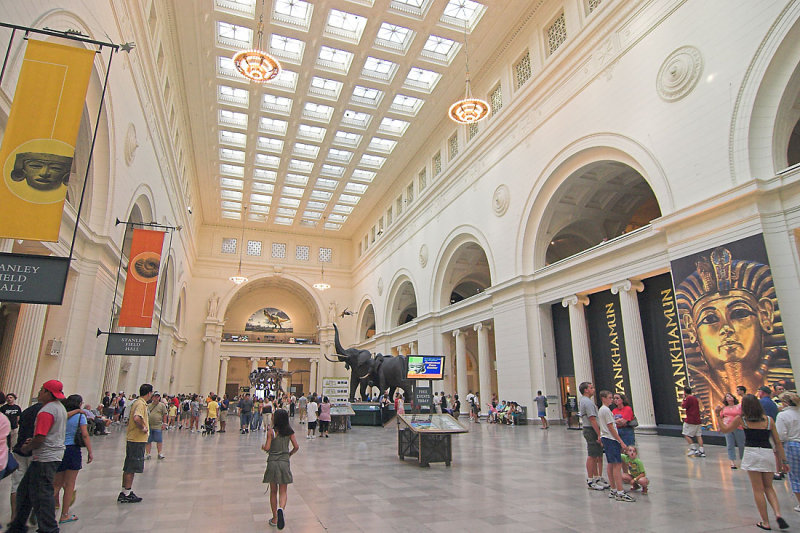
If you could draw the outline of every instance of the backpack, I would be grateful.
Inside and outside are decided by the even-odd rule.
[[[187,412],[190,410],[190,406],[188,401],[184,401],[182,405],[182,411]]]

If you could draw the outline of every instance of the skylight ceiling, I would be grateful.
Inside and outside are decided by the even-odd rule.
[[[463,47],[464,30],[470,33],[470,62],[474,81],[479,79],[481,66],[491,54],[477,43],[509,34],[515,23],[509,15],[520,0],[390,0],[379,4],[371,0],[269,0],[218,0],[199,2],[170,1],[176,12],[175,20],[208,21],[177,24],[182,57],[198,59],[184,63],[190,118],[196,157],[203,221],[212,224],[223,223],[234,227],[247,205],[249,222],[268,230],[274,224],[301,232],[353,230],[397,180],[406,181],[419,170],[405,176],[407,161],[424,148],[431,131],[445,121],[448,105],[463,94],[464,63],[454,61]],[[283,69],[279,77],[263,85],[251,83],[238,73],[230,58],[236,51],[258,46],[257,27],[263,9],[264,22],[262,47],[281,62]],[[214,32],[211,42],[198,40],[202,34]],[[200,111],[210,105],[214,119]],[[196,81],[214,78],[210,83]]]

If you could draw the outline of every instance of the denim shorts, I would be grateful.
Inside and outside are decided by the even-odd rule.
[[[621,446],[619,442],[613,439],[609,439],[604,437],[600,440],[602,440],[603,448],[607,462],[610,464],[620,463],[622,462],[621,455]]]
[[[163,441],[163,437],[162,430],[157,430],[151,429],[150,432],[147,443],[162,443]]]
[[[79,445],[66,445],[63,458],[57,469],[57,472],[61,472],[69,470],[81,470],[82,466],[82,456]]]

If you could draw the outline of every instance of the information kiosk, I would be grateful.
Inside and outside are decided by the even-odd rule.
[[[446,466],[450,466],[452,459],[452,448],[451,435],[461,433],[466,433],[468,430],[449,414],[402,414],[398,416],[400,422],[398,432],[398,455],[402,461],[407,457],[412,457],[416,459],[421,467],[428,467],[433,462],[444,462]]]

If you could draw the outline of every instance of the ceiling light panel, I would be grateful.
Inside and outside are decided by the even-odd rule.
[[[384,95],[383,91],[377,89],[356,85],[353,90],[351,98],[352,103],[373,108],[377,108]]]
[[[340,213],[345,214],[349,214],[353,211],[353,207],[339,204],[337,204],[332,208],[332,212]]]
[[[242,147],[246,146],[247,137],[245,133],[228,131],[229,130],[219,130],[219,140],[221,144],[224,144]]]
[[[407,15],[411,15],[420,19],[424,18],[433,0],[391,0],[390,7],[391,9]]]
[[[245,157],[245,152],[240,150],[236,150],[228,148],[220,148],[219,155],[221,160],[231,162],[240,163],[244,163]]]
[[[247,214],[247,218],[252,221],[259,222],[266,222],[266,217],[263,215],[251,212]]]
[[[290,225],[294,222],[292,218],[280,217],[276,217],[275,219],[275,223],[281,225]]]
[[[291,92],[294,92],[297,86],[298,73],[284,69],[270,82],[270,87],[281,89]]]
[[[327,129],[317,126],[310,125],[304,124],[299,124],[296,134],[298,138],[303,139],[319,142],[321,142],[324,140],[326,133]]]
[[[347,218],[346,216],[339,214],[335,214],[333,213],[328,216],[327,220],[330,222],[339,223],[341,224],[345,222]]]
[[[263,215],[269,214],[270,209],[268,205],[250,204],[252,205],[248,206],[248,210],[255,213],[259,213]]]
[[[311,80],[309,87],[309,95],[336,101],[339,97],[344,83],[335,80],[314,76]]]
[[[389,154],[392,152],[398,143],[392,140],[377,137],[371,138],[371,140],[367,148],[367,150]]]
[[[222,177],[220,180],[220,186],[224,188],[239,190],[243,190],[243,180],[230,178],[226,178]]]
[[[284,146],[284,140],[274,138],[259,136],[257,142],[257,149],[278,154],[282,153]]]
[[[290,98],[268,94],[262,95],[261,110],[265,112],[270,112],[289,116],[293,102]]]
[[[304,189],[293,187],[284,186],[282,190],[282,196],[280,201],[281,205],[292,207],[298,207],[300,202],[298,198],[302,198],[304,193]]]
[[[321,46],[319,55],[316,61],[316,66],[321,69],[344,75],[348,73],[354,54],[350,52],[343,50],[326,46]]]
[[[296,210],[295,209],[285,208],[279,207],[276,211],[276,215],[281,216],[289,217],[293,218],[296,214]]]
[[[284,120],[276,119],[269,117],[261,117],[259,121],[259,131],[263,133],[269,133],[282,136],[286,134],[288,126],[288,122]]]
[[[325,230],[330,230],[337,231],[341,229],[342,225],[337,223],[331,222],[326,222],[323,226]]]
[[[383,22],[378,31],[375,42],[375,47],[397,53],[404,54],[407,52],[416,34],[408,28]]]
[[[362,69],[361,75],[366,78],[379,81],[385,83],[390,83],[397,71],[398,67],[396,63],[386,60],[370,56],[366,58],[365,63]]]
[[[228,80],[242,82],[242,77],[238,72],[231,57],[217,57],[217,73],[218,77]]]
[[[320,188],[318,189],[335,190],[338,185],[338,181],[331,179],[321,177],[316,180],[315,187]]]
[[[359,202],[361,198],[358,196],[346,194],[342,194],[339,196],[339,200],[341,203],[355,205]]]
[[[289,171],[298,172],[311,173],[313,170],[314,164],[313,162],[296,159],[290,159],[288,167]]]
[[[241,192],[229,190],[221,190],[220,195],[221,199],[226,200],[232,200],[241,202],[243,196]]]
[[[356,168],[351,175],[351,179],[354,180],[370,183],[373,181],[376,176],[376,172]]]
[[[247,114],[238,112],[231,111],[226,109],[220,109],[218,117],[219,119],[219,125],[224,126],[237,127],[245,129],[247,128],[248,120]]]
[[[255,164],[262,167],[277,169],[280,166],[281,158],[277,156],[257,153],[255,157]]]
[[[311,158],[313,159],[317,157],[319,153],[319,147],[315,145],[311,145],[303,143],[295,143],[292,154],[298,156]]]
[[[298,65],[301,65],[306,42],[296,39],[276,34],[270,36],[269,52],[284,61]]]
[[[306,102],[303,109],[303,118],[329,123],[333,115],[334,109],[332,106],[310,102]]]
[[[446,6],[440,20],[441,22],[454,28],[460,31],[464,31],[466,23],[467,32],[472,32],[486,10],[486,6],[477,2],[470,0],[450,0]]]
[[[217,44],[221,47],[236,50],[246,49],[252,47],[253,30],[249,28],[221,21],[217,21],[217,34],[216,32]]]
[[[242,89],[223,85],[219,85],[218,88],[217,99],[219,104],[226,104],[241,107],[248,107],[249,103],[249,91]]]
[[[424,100],[406,95],[398,94],[395,97],[390,107],[390,110],[403,114],[411,116],[415,116],[424,103]]]
[[[284,198],[282,197],[279,201],[279,205],[285,207],[298,208],[300,204],[300,200],[291,198]]]
[[[316,220],[317,220],[321,219],[322,215],[321,213],[313,211],[304,211],[302,216],[307,219]]]
[[[341,119],[341,124],[361,129],[366,129],[372,119],[372,115],[366,113],[347,109],[344,113]]]
[[[320,191],[315,189],[311,191],[310,198],[313,200],[328,202],[332,198],[332,193],[324,191]]]
[[[287,27],[308,31],[313,13],[313,4],[300,0],[274,0],[271,15],[271,19],[273,23]]]
[[[344,176],[345,168],[337,165],[323,164],[321,168],[320,173],[327,176],[340,177]]]
[[[398,136],[402,136],[410,125],[409,122],[397,119],[393,119],[389,117],[384,117],[379,126],[377,131],[380,133]]]
[[[328,155],[328,160],[346,164],[352,160],[353,152],[338,149],[334,148],[330,148]]]
[[[361,135],[350,132],[342,131],[341,130],[336,132],[332,143],[348,147],[357,148],[361,141],[362,137]]]
[[[300,187],[305,187],[308,182],[309,177],[300,174],[288,173],[285,178],[285,184]]]
[[[223,209],[222,213],[222,217],[225,218],[231,219],[240,220],[241,216],[239,212],[234,211],[230,211]]]
[[[381,168],[385,162],[386,158],[365,153],[362,156],[359,164],[363,166],[374,168]]]
[[[227,164],[223,163],[224,164],[220,164],[220,173],[227,176],[243,178],[244,176],[244,167],[236,165]]]
[[[344,191],[345,193],[362,195],[368,190],[368,186],[364,184],[354,183],[351,182],[346,185]]]
[[[309,209],[324,210],[327,206],[327,204],[319,201],[310,201],[306,203],[306,208]]]
[[[253,169],[253,179],[257,181],[271,182],[274,183],[277,179],[277,172],[270,170],[258,168]]]
[[[267,205],[271,204],[272,196],[258,193],[250,193],[250,199],[251,203]]]
[[[443,65],[449,66],[460,49],[461,44],[456,41],[434,35],[430,35],[425,43],[421,52],[420,57],[426,60]]]
[[[236,202],[223,200],[222,202],[221,200],[221,207],[224,209],[233,211],[237,211],[241,210],[241,206],[242,207],[240,202]]]
[[[269,183],[257,182],[252,182],[251,187],[252,191],[255,192],[273,195],[274,191],[274,184]]]
[[[256,0],[215,0],[215,9],[218,11],[251,19],[255,16],[255,10]]]
[[[325,26],[324,33],[326,36],[354,44],[358,44],[360,40],[367,21],[365,17],[341,11],[335,9],[331,9]]]
[[[436,85],[441,78],[441,74],[436,72],[412,66],[403,85],[403,88],[411,89],[421,91],[430,94],[434,89]]]

